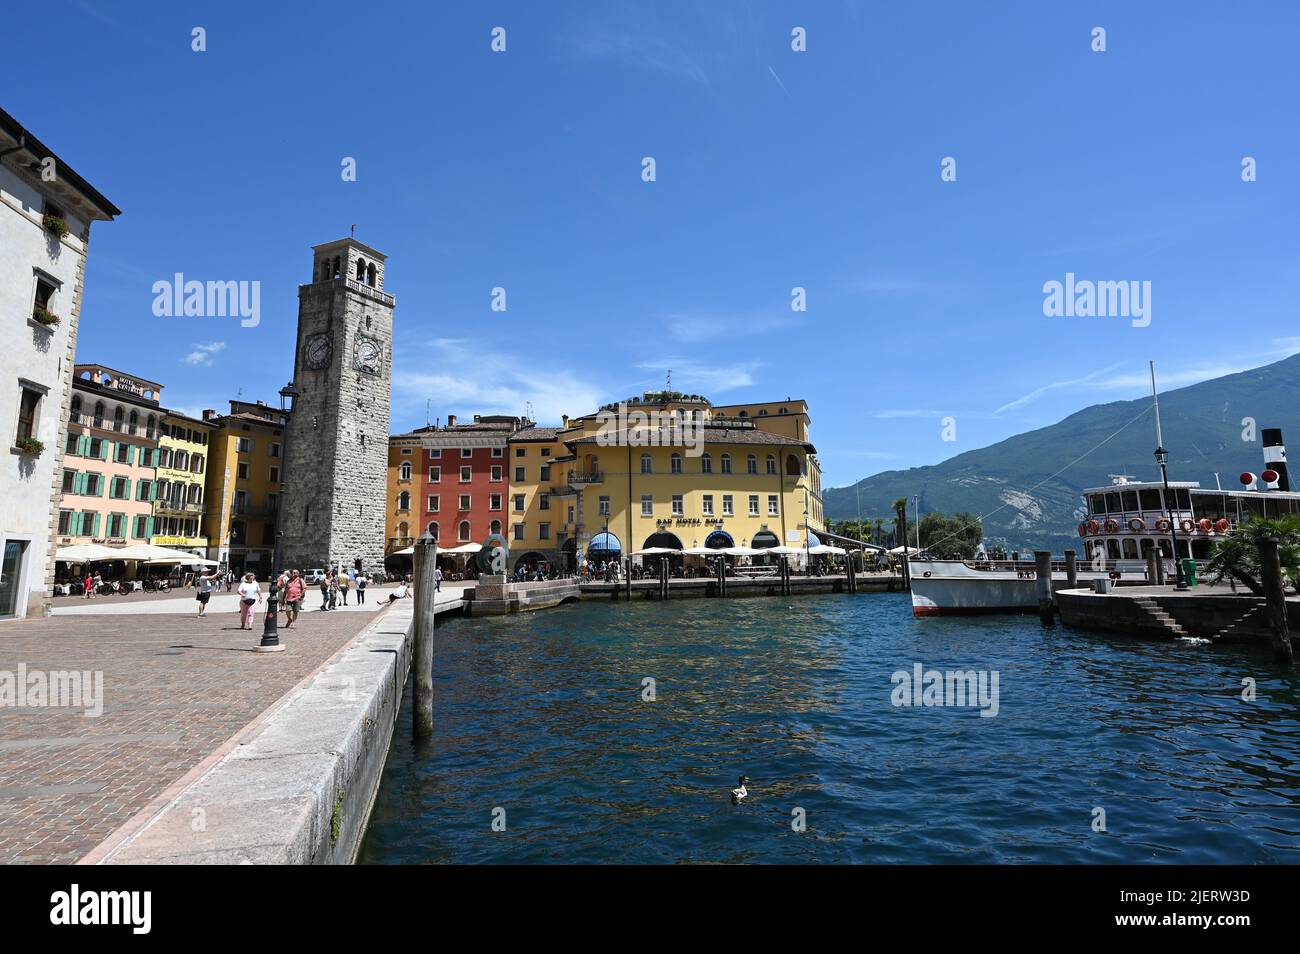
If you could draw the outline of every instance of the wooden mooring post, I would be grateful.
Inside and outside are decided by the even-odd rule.
[[[1066,567],[1068,589],[1076,589],[1078,586],[1078,571],[1076,551],[1067,548],[1064,552]]]
[[[427,738],[433,734],[433,685],[432,674],[434,629],[436,625],[436,598],[434,573],[437,557],[437,546],[427,529],[417,542],[414,555],[414,648],[412,659],[414,678],[413,733],[416,738]]]
[[[1280,661],[1290,665],[1294,663],[1293,651],[1290,641],[1285,597],[1278,549],[1280,540],[1275,537],[1263,539],[1258,542],[1262,583],[1265,595],[1275,656]]]
[[[1161,581],[1160,558],[1158,550],[1153,547],[1147,554],[1147,580],[1150,585],[1158,585]]]
[[[1045,624],[1052,625],[1055,621],[1053,604],[1052,585],[1051,553],[1047,551],[1035,551],[1035,570],[1040,620]]]

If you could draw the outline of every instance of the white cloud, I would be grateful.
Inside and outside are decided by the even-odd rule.
[[[447,412],[468,417],[475,413],[524,415],[530,402],[534,419],[541,424],[559,425],[562,414],[576,415],[588,412],[602,404],[600,393],[593,385],[569,372],[539,367],[534,355],[516,355],[488,351],[463,339],[443,338],[428,342],[427,350],[434,352],[433,358],[423,354],[415,361],[399,353],[393,384],[393,405],[411,415],[423,415],[427,401],[431,402],[434,414],[444,418]]]
[[[700,362],[694,359],[668,358],[654,363],[641,363],[636,366],[639,370],[662,372],[671,369],[674,381],[674,389],[708,394],[754,385],[753,373],[761,366],[760,362],[742,362],[727,366]]]
[[[182,358],[182,362],[191,365],[212,365],[215,354],[225,349],[226,342],[211,342],[204,344],[194,344],[194,349]]]

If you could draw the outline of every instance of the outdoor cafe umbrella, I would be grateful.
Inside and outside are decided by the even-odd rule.
[[[481,543],[469,542],[459,546],[439,551],[443,554],[471,554],[480,552],[483,547]]]
[[[762,555],[771,551],[763,549],[757,549],[745,546],[734,546],[723,549],[718,552],[733,556],[751,556]]]
[[[96,544],[77,544],[56,549],[55,560],[73,563],[82,563],[106,560],[122,559],[121,550]]]
[[[188,552],[146,543],[129,546],[115,551],[117,559],[156,563],[192,564],[204,559]]]
[[[714,548],[697,546],[695,547],[686,548],[681,551],[684,555],[701,556],[712,556],[718,554],[720,551]]]
[[[678,549],[661,547],[649,547],[641,550],[633,551],[632,555],[651,555],[678,554],[684,552]]]
[[[797,547],[793,547],[786,545],[779,545],[767,548],[762,551],[769,554],[786,555],[796,555],[805,553],[804,548]]]
[[[821,544],[811,547],[806,551],[811,555],[844,555],[847,551],[842,548],[825,544]]]

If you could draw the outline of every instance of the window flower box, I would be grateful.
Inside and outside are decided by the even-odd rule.
[[[26,437],[16,442],[16,448],[21,451],[24,455],[33,456],[39,456],[44,451],[44,443],[33,437]]]
[[[59,324],[61,320],[60,317],[50,312],[43,306],[38,304],[34,307],[32,317],[34,321],[46,326],[53,326]]]
[[[70,231],[64,218],[60,216],[47,214],[42,217],[42,226],[48,231],[56,235],[60,238],[66,237]]]

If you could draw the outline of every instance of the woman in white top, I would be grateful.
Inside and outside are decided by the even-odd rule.
[[[253,573],[249,572],[244,577],[238,589],[240,597],[240,605],[241,629],[253,629],[254,609],[256,605],[260,603],[262,598],[260,588]]]

